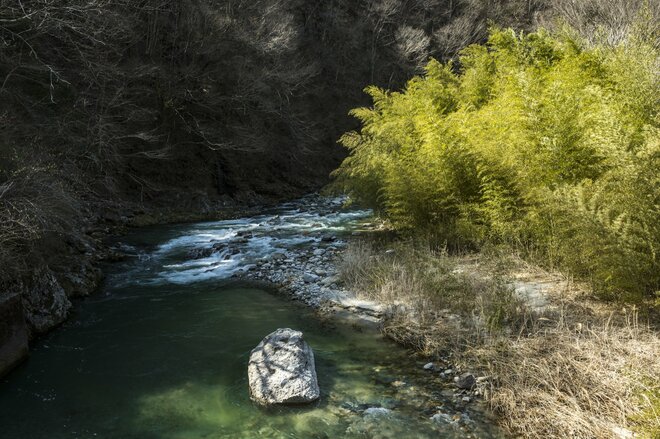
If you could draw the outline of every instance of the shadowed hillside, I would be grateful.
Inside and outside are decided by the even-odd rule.
[[[531,31],[539,22],[549,26],[560,16],[586,35],[605,30],[613,40],[625,33],[642,0],[622,9],[616,3],[599,0],[578,3],[568,0],[483,1],[471,0],[335,0],[326,2],[266,0],[233,2],[217,0],[171,1],[86,0],[6,1],[0,2],[0,225],[0,280],[4,291],[31,291],[36,284],[44,287],[27,306],[41,307],[39,297],[66,297],[89,293],[99,279],[94,266],[101,237],[118,224],[143,224],[216,215],[217,208],[282,199],[321,188],[346,154],[336,142],[342,133],[357,127],[347,110],[369,102],[361,90],[368,84],[395,89],[421,70],[431,56],[445,62],[466,45],[485,40],[489,23]],[[57,312],[66,316],[66,305]]]
[[[370,83],[393,87],[401,84],[421,67],[431,55],[445,60],[460,48],[485,36],[487,20],[528,28],[541,2],[490,2],[425,0],[333,1],[329,2],[262,0],[256,2],[84,0],[3,1],[0,5],[0,122],[0,206],[1,278],[6,285],[63,284],[68,295],[89,292],[97,276],[89,263],[96,242],[106,228],[146,212],[147,222],[164,221],[153,218],[149,212],[185,211],[188,216],[213,211],[216,207],[290,197],[320,188],[345,155],[336,142],[342,132],[355,126],[347,111],[366,102],[361,89]],[[82,280],[64,281],[71,271],[84,273]],[[52,271],[59,280],[46,283]],[[42,267],[44,274],[36,276],[34,267]]]

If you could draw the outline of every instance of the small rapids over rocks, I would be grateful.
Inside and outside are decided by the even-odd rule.
[[[334,263],[337,255],[347,245],[346,237],[375,229],[370,210],[342,210],[345,199],[309,196],[299,200],[283,204],[254,217],[201,223],[190,226],[174,226],[172,230],[174,236],[166,242],[159,244],[148,253],[135,253],[135,249],[124,244],[116,250],[132,253],[143,261],[139,273],[131,273],[126,277],[131,283],[140,278],[142,282],[188,284],[214,279],[237,278],[266,281],[274,284],[297,299],[315,308],[325,305],[334,306],[360,312],[364,319],[382,314],[382,308],[376,303],[357,299],[341,287]]]
[[[253,217],[175,226],[171,228],[171,238],[147,252],[143,251],[132,255],[141,259],[148,267],[146,272],[142,266],[139,282],[188,284],[209,279],[221,279],[242,274],[263,266],[267,268],[293,261],[290,256],[308,251],[315,263],[322,258],[327,260],[328,255],[347,244],[337,238],[371,227],[369,210],[341,210],[344,199],[338,198],[307,197],[297,201],[284,204]],[[137,251],[134,247],[123,244],[118,247],[119,251],[131,253]]]
[[[443,374],[427,368],[407,350],[383,338],[369,325],[356,327],[353,322],[320,316],[313,310],[328,303],[366,313],[375,319],[379,312],[378,306],[355,299],[339,285],[334,263],[349,236],[374,227],[368,211],[341,209],[342,199],[307,198],[263,211],[259,216],[232,220],[152,227],[134,230],[114,247],[127,257],[106,267],[107,280],[101,292],[75,304],[76,313],[63,327],[38,340],[28,361],[0,381],[0,439],[119,438],[123,439],[268,438],[428,438],[501,437],[479,403],[463,403]],[[263,408],[249,400],[247,369],[250,352],[267,334],[284,327],[299,329],[314,352],[321,398],[306,406]],[[300,301],[290,301],[275,292],[270,283],[275,283]]]

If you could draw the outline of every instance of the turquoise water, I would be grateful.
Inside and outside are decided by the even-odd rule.
[[[307,309],[260,287],[228,279],[223,267],[217,277],[174,282],[166,275],[188,259],[180,248],[164,254],[162,245],[191,236],[201,229],[229,227],[223,222],[144,229],[127,238],[137,257],[107,267],[108,278],[101,292],[76,304],[75,315],[64,326],[36,342],[28,361],[0,382],[0,438],[52,439],[69,438],[156,438],[179,439],[210,438],[406,438],[467,437],[465,432],[451,425],[433,422],[429,417],[438,411],[455,412],[439,379],[422,370],[423,359],[415,359],[410,352],[381,338],[378,333],[337,321],[322,320]],[[322,398],[312,406],[260,409],[249,401],[246,370],[250,350],[266,335],[281,326],[302,330],[314,350]],[[491,437],[489,426],[477,423],[470,430],[476,437]],[[368,410],[369,406],[387,408],[389,412]]]

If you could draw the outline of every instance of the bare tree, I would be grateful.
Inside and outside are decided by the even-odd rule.
[[[580,33],[580,35],[592,41],[599,41],[614,45],[621,43],[638,30],[642,31],[647,35],[655,37],[656,43],[660,42],[660,5],[657,1],[641,0],[552,0],[549,13],[544,15],[543,24],[549,27],[567,24]],[[647,29],[633,29],[641,25],[647,26]]]
[[[398,28],[395,35],[397,49],[403,59],[408,61],[420,69],[427,63],[431,38],[425,34],[424,30],[405,25]]]

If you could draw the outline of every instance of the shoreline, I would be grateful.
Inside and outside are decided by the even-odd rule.
[[[181,224],[230,219],[253,215],[262,210],[275,206],[285,201],[254,196],[231,203],[219,201],[215,204],[191,211],[158,206],[146,207],[133,202],[120,203],[108,202],[96,206],[97,213],[84,219],[75,233],[47,232],[32,244],[38,249],[31,258],[32,270],[7,285],[0,285],[0,315],[6,316],[6,324],[0,327],[0,378],[8,374],[29,357],[30,347],[34,341],[54,330],[66,322],[75,308],[77,300],[96,294],[101,286],[105,276],[101,269],[102,264],[120,261],[130,256],[112,244],[133,229],[171,224]]]
[[[339,232],[324,229],[322,224],[303,230],[299,237],[303,243],[279,248],[252,264],[242,265],[238,271],[226,278],[263,284],[266,289],[289,300],[293,300],[315,311],[321,319],[338,320],[351,325],[356,332],[366,327],[389,339],[381,330],[389,311],[388,307],[375,301],[362,299],[342,285],[339,273],[340,260],[350,241],[377,230],[378,226],[365,217],[365,222],[359,224],[358,229]],[[119,262],[133,254],[122,248],[121,238],[131,230],[154,226],[245,219],[265,214],[271,209],[289,204],[301,212],[310,212],[321,220],[329,215],[345,213],[341,201],[313,194],[302,201],[298,199],[289,202],[269,203],[256,207],[226,208],[212,214],[187,215],[184,222],[180,215],[168,215],[140,214],[136,217],[119,216],[116,223],[100,226],[87,235],[94,244],[85,256],[94,259],[95,264]],[[433,422],[469,433],[474,422],[491,424],[487,408],[480,402],[473,384],[463,389],[452,380],[460,375],[448,359],[437,359],[433,362],[415,353],[415,359],[401,369],[412,375],[422,376],[426,392],[440,392],[452,403],[442,407],[426,407],[419,414]],[[251,232],[241,232],[221,248],[210,245],[197,247],[189,256],[190,260],[201,258],[242,245],[253,237]],[[83,298],[97,292],[102,280],[100,276],[85,293],[74,296]],[[67,310],[64,318],[42,333],[50,332],[65,321],[75,304],[75,299]],[[407,389],[409,385],[402,376],[394,382]],[[407,346],[394,340],[398,345]]]
[[[429,381],[439,379],[442,384],[432,383],[447,396],[451,396],[456,407],[451,415],[440,409],[429,417],[432,421],[463,429],[468,433],[472,420],[469,414],[474,408],[479,416],[489,417],[494,415],[488,408],[483,398],[484,392],[489,385],[489,377],[462,370],[447,357],[431,358],[382,332],[383,326],[394,311],[391,307],[378,301],[362,298],[356,293],[345,287],[340,276],[340,265],[342,256],[352,241],[362,239],[354,234],[347,238],[319,233],[315,237],[321,240],[307,248],[296,248],[274,254],[246,268],[243,272],[235,274],[233,278],[250,282],[262,283],[272,288],[289,300],[294,300],[318,312],[321,318],[336,319],[354,324],[356,328],[367,327],[378,332],[385,338],[405,348],[411,349],[417,359],[414,368],[427,371]]]

